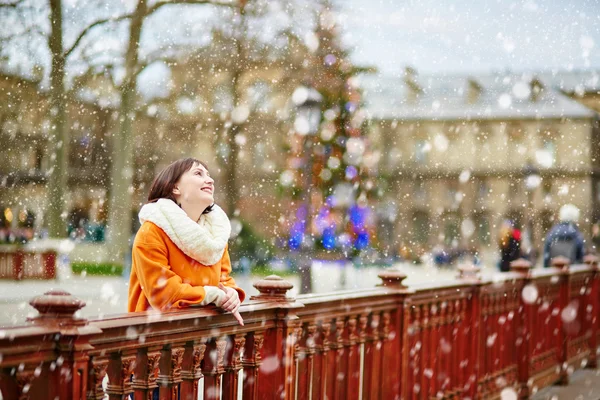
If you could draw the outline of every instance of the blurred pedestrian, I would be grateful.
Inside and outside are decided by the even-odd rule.
[[[571,264],[582,263],[584,254],[584,239],[582,234],[576,225],[579,219],[580,210],[573,204],[567,204],[562,206],[559,212],[559,222],[552,227],[546,238],[544,248],[544,267],[549,267],[551,264],[551,259],[559,256],[563,256],[569,259]]]
[[[514,228],[512,221],[506,220],[502,223],[499,238],[500,258],[499,267],[500,271],[505,272],[510,271],[510,263],[515,260],[521,257],[521,233],[519,229]]]

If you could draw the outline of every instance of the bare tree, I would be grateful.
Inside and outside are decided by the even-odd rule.
[[[209,43],[180,62],[178,68],[185,70],[186,78],[176,86],[181,90],[172,96],[202,97],[203,105],[201,115],[195,115],[206,131],[211,132],[212,144],[222,180],[218,184],[223,188],[225,209],[229,215],[235,215],[242,196],[240,190],[249,172],[243,169],[240,154],[242,143],[249,149],[262,139],[269,142],[284,137],[288,121],[280,115],[296,86],[301,83],[304,72],[302,65],[308,51],[300,38],[287,25],[267,38],[260,38],[259,27],[272,23],[272,16],[268,15],[264,2],[255,1],[246,6],[223,10],[223,23],[214,29]],[[267,126],[270,137],[263,136]],[[277,142],[276,149],[281,148]]]
[[[20,22],[19,27],[15,29],[14,34],[3,37],[3,41],[9,41],[24,35],[32,35],[45,36],[50,54],[50,89],[49,93],[50,127],[50,146],[51,152],[49,162],[47,223],[50,237],[64,237],[66,233],[65,193],[67,189],[69,144],[70,140],[67,119],[68,91],[66,87],[66,65],[69,58],[81,44],[83,39],[95,28],[104,24],[129,18],[129,15],[125,15],[97,20],[83,28],[69,47],[65,47],[64,32],[63,5],[62,0],[47,0],[35,2],[28,2],[24,0],[11,1],[13,2],[0,3],[0,8],[6,12],[11,11],[15,13],[15,19]],[[44,9],[48,10],[49,32],[45,32],[37,26],[36,22],[30,19],[27,13],[33,11],[39,11]]]
[[[128,44],[125,56],[125,76],[119,89],[121,98],[120,113],[120,125],[118,134],[114,137],[109,206],[108,237],[108,243],[109,251],[115,262],[122,262],[130,235],[132,216],[132,197],[130,191],[133,182],[134,170],[133,137],[133,124],[135,117],[137,94],[137,77],[147,63],[140,61],[139,53],[141,36],[145,20],[151,15],[165,6],[180,4],[212,5],[232,7],[237,3],[214,0],[189,0],[157,1],[151,4],[146,0],[139,0],[132,14],[129,27]]]

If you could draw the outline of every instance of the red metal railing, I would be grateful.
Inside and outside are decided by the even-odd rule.
[[[57,255],[55,251],[33,252],[24,251],[20,249],[10,251],[0,250],[0,279],[9,279],[13,280],[30,279],[56,279],[56,259]]]
[[[260,293],[240,308],[246,324],[241,328],[231,316],[210,307],[179,311],[132,313],[89,321],[77,318],[75,312],[85,305],[65,292],[54,292],[35,298],[31,303],[41,314],[21,327],[0,329],[0,388],[4,399],[128,399],[150,399],[157,390],[161,399],[198,399],[230,399],[432,399],[476,399],[499,398],[504,390],[523,399],[551,383],[567,383],[573,369],[597,366],[600,275],[595,257],[587,257],[587,265],[570,266],[558,258],[554,268],[533,271],[525,260],[515,262],[512,271],[492,280],[481,280],[474,269],[464,269],[456,280],[406,288],[401,282],[406,276],[393,268],[381,274],[382,285],[373,289],[287,297],[291,284],[273,275],[255,284]]]

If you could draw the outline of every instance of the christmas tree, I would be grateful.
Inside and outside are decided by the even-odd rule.
[[[300,203],[290,221],[288,245],[291,249],[298,249],[303,245],[350,256],[372,245],[374,233],[371,212],[368,206],[370,200],[376,192],[375,176],[378,155],[370,151],[366,130],[366,114],[362,108],[361,92],[358,86],[358,76],[373,69],[355,66],[349,59],[349,53],[341,44],[339,29],[335,22],[335,16],[327,6],[321,14],[315,31],[307,37],[307,45],[312,51],[307,61],[305,84],[320,94],[320,112],[318,128],[314,135],[307,135],[297,123],[290,139],[291,156],[288,162],[288,170],[282,174],[282,183],[288,186]]]

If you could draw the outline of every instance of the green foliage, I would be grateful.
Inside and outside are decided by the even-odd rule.
[[[251,275],[259,277],[265,277],[274,274],[283,277],[296,275],[298,273],[290,269],[286,270],[275,270],[266,265],[262,264],[257,264],[251,268]]]
[[[103,263],[81,262],[75,262],[71,264],[72,272],[76,274],[80,274],[84,271],[89,275],[114,276],[121,276],[123,273],[123,265],[114,263]]]
[[[242,258],[249,259],[251,268],[257,265],[266,265],[273,256],[274,254],[274,246],[267,240],[259,234],[247,223],[242,220],[242,228],[239,234],[230,244],[230,255],[233,261],[233,268],[239,267],[239,263]]]

